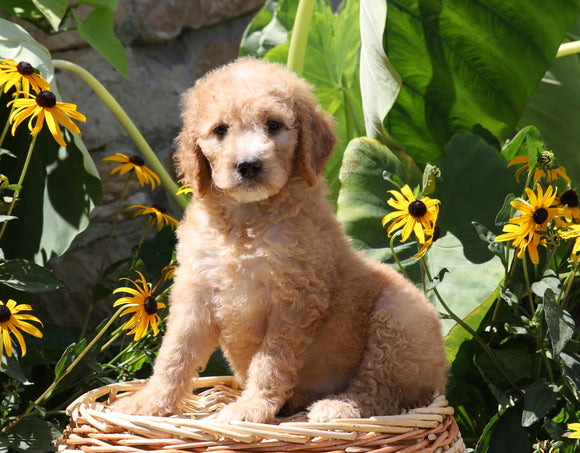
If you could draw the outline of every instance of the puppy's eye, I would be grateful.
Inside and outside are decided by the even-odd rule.
[[[226,125],[218,125],[214,130],[215,134],[221,137],[225,136],[228,130],[228,126]]]
[[[280,129],[283,126],[277,121],[273,120],[269,120],[266,124],[268,128],[268,132],[274,132]]]

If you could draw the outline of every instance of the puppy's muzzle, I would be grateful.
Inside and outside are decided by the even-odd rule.
[[[262,161],[259,159],[246,159],[239,161],[236,165],[236,171],[243,179],[248,180],[252,180],[259,176],[263,169]]]

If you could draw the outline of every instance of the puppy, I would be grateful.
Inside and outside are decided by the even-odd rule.
[[[142,390],[118,401],[113,409],[136,414],[167,415],[176,412],[181,399],[190,391],[193,377],[203,368],[219,343],[243,391],[240,398],[219,412],[220,420],[270,421],[284,407],[291,412],[308,408],[309,420],[318,421],[393,413],[430,402],[435,391],[444,392],[447,368],[438,313],[415,286],[388,266],[364,258],[352,248],[333,213],[322,174],[336,140],[329,117],[315,102],[311,86],[282,66],[245,57],[206,75],[183,95],[183,128],[178,138],[177,166],[185,181],[193,187],[195,195],[178,229],[178,265],[171,294],[167,330],[154,367],[153,376]]]

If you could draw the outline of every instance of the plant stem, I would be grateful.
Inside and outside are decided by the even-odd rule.
[[[181,210],[183,211],[187,205],[188,201],[187,197],[175,194],[179,188],[161,163],[141,133],[120,105],[99,81],[90,73],[83,68],[71,62],[56,59],[58,60],[53,60],[53,67],[60,69],[64,69],[73,72],[85,81],[103,101],[119,121],[135,144],[153,171],[160,177],[162,184],[168,193]]]
[[[17,184],[18,188],[14,191],[12,200],[8,210],[7,215],[10,216],[19,197],[22,186],[28,169],[36,141],[37,135],[32,137],[32,138],[22,170]],[[0,240],[3,236],[8,222],[4,222],[0,231]]]
[[[121,194],[117,208],[108,238],[104,255],[100,266],[99,273],[100,274],[102,273],[108,257],[108,254],[112,240],[113,235],[116,228],[117,223],[124,199],[126,195],[131,178],[134,171],[130,171],[129,173]]]
[[[314,8],[314,0],[300,0],[298,7],[290,41],[288,58],[287,63],[287,67],[298,75],[302,76],[306,51],[309,30]]]
[[[390,240],[390,247],[393,257],[395,260],[402,274],[408,279],[409,279],[408,275],[402,264],[398,258],[397,254],[394,248],[394,242],[395,238],[401,235],[401,231],[400,230],[395,232],[392,236]]]
[[[488,344],[481,338],[477,332],[468,325],[465,321],[455,314],[445,302],[436,287],[432,289],[439,302],[451,318],[462,327],[479,343],[506,381],[519,393],[521,393],[521,389],[512,380],[501,363],[497,358]],[[430,272],[423,262],[423,258],[421,258],[427,277],[432,282],[432,278]]]
[[[66,369],[59,377],[55,379],[51,385],[45,390],[43,394],[36,399],[26,410],[0,432],[0,434],[3,434],[12,428],[30,413],[37,406],[41,404],[49,397],[51,393],[62,380],[66,376],[71,372],[97,342],[113,323],[125,307],[122,307],[115,312],[111,318],[86,347],[78,356]]]
[[[561,45],[560,46],[558,51],[556,55],[556,58],[570,55],[578,53],[580,53],[580,41],[575,41],[573,42],[565,43]]]

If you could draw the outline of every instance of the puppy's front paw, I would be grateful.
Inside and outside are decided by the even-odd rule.
[[[163,397],[157,392],[152,392],[147,387],[130,396],[121,398],[112,403],[110,407],[112,411],[125,413],[131,415],[140,415],[163,416],[174,414],[177,412],[177,403],[173,398]]]
[[[229,404],[222,409],[217,415],[217,420],[222,422],[239,421],[245,421],[259,423],[264,423],[273,419],[278,409],[262,399],[256,398],[244,398],[243,396],[235,402]]]
[[[361,418],[361,413],[354,403],[347,401],[335,399],[325,399],[317,401],[311,405],[308,411],[308,418],[310,422],[328,422],[335,419],[354,418]]]

